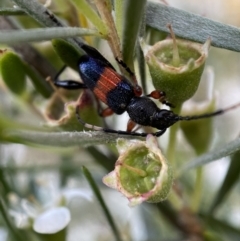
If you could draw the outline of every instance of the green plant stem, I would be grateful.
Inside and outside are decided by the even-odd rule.
[[[183,165],[179,171],[175,174],[178,176],[182,175],[185,172],[197,167],[202,166],[208,163],[215,161],[219,159],[230,155],[234,153],[239,150],[240,150],[240,138],[238,138],[234,140],[226,144],[225,144],[210,152],[198,157],[195,159]]]
[[[59,23],[61,22],[57,23],[57,22],[52,20],[47,13],[47,12],[49,13],[48,9],[46,7],[36,0],[30,0],[32,1],[26,0],[13,0],[16,4],[17,6],[21,8],[21,10],[25,12],[27,14],[32,17],[37,21],[44,26],[51,27],[59,27]]]
[[[107,4],[107,1],[98,0],[94,0],[96,6],[100,15],[102,20],[107,27],[108,31],[108,35],[107,37],[108,43],[113,53],[114,57],[122,58],[120,46],[120,41],[115,24],[112,14],[112,8],[111,10],[110,5]]]
[[[71,0],[76,6],[78,10],[82,12],[88,19],[98,30],[103,36],[107,36],[108,35],[108,31],[106,26],[102,20],[99,16],[93,9],[89,4],[87,1],[83,0],[79,1],[80,0]]]
[[[24,12],[33,18],[42,25],[48,27],[64,27],[65,25],[55,16],[45,7],[36,0],[30,0],[32,1],[26,0],[13,0]],[[85,54],[85,50],[84,52],[79,46],[82,46],[83,42],[81,39],[72,38],[68,38],[67,41],[74,46],[79,49],[79,51],[83,54]]]
[[[123,19],[124,11],[123,13],[124,7],[123,8],[124,1],[120,0],[114,0],[115,10],[115,22],[117,23],[115,23],[117,31],[119,38],[120,39],[122,39],[123,29]]]
[[[138,37],[139,32],[145,12],[146,0],[136,0],[128,1],[130,0],[125,0],[124,2],[123,11],[124,11],[123,24],[122,40],[121,42],[122,44],[123,60],[132,71],[134,68],[134,58],[136,42]]]
[[[66,38],[80,36],[102,36],[95,30],[73,27],[54,27],[52,28],[48,28],[40,29],[40,28],[25,30],[13,30],[9,31],[9,30],[0,32],[0,43],[3,44],[11,44],[23,42],[37,42],[49,40],[59,38]]]
[[[169,141],[167,151],[167,155],[166,153],[167,158],[172,165],[174,166],[175,154],[176,141],[176,137],[177,131],[179,127],[179,123],[177,123],[170,128]],[[180,105],[174,109],[174,113],[179,114],[181,110],[181,106],[183,105]]]
[[[23,241],[24,239],[25,238],[21,236],[18,231],[14,226],[6,210],[6,208],[2,199],[0,199],[0,212],[2,215],[3,220],[5,221],[9,229],[9,231],[11,235],[14,240]]]
[[[24,11],[20,9],[10,8],[4,8],[0,9],[0,15],[12,16],[17,15],[24,15],[25,13]]]
[[[82,169],[83,173],[91,187],[102,208],[105,215],[110,226],[111,227],[114,234],[115,238],[117,241],[121,241],[122,240],[120,234],[114,221],[103,199],[98,187],[97,186],[91,174],[86,167],[83,166]]]
[[[177,194],[173,188],[172,190],[168,197],[168,200],[172,205],[175,209],[177,211],[183,210],[182,209],[184,206],[184,204],[182,200]]]
[[[0,138],[3,141],[21,143],[32,145],[35,144],[39,145],[48,146],[68,147],[77,145],[82,146],[100,145],[104,144],[116,143],[116,140],[121,137],[127,139],[132,139],[132,136],[120,135],[106,133],[99,131],[75,132],[56,132],[44,131],[20,130],[4,129],[4,133],[0,133]]]
[[[200,167],[196,169],[196,181],[195,183],[193,195],[192,194],[191,208],[193,212],[197,212],[198,211],[201,200],[202,191],[203,179],[203,167]]]

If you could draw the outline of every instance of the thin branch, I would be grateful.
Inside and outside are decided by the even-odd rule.
[[[95,30],[81,28],[75,27],[54,27],[56,28],[35,29],[27,30],[23,30],[1,31],[0,34],[0,43],[3,44],[10,44],[22,42],[27,42],[44,41],[59,38],[65,38],[79,36],[99,35],[97,31]]]
[[[123,138],[132,139],[132,136],[120,135],[107,133],[99,131],[75,132],[45,132],[26,130],[9,130],[4,133],[4,137],[10,140],[13,139],[14,141],[18,140],[21,142],[32,144],[36,144],[48,146],[59,146],[66,147],[78,145],[81,146],[87,146],[94,145],[107,144],[116,143],[116,140],[121,137]]]
[[[202,166],[208,163],[215,161],[219,159],[230,155],[234,153],[239,150],[240,150],[240,138],[226,144],[218,149],[210,152],[201,156],[190,162],[189,162],[182,167],[178,174],[178,175],[182,175],[184,171],[185,172],[189,170],[197,167]]]

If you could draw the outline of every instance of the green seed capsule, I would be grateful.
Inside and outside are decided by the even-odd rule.
[[[134,140],[127,141],[119,138],[117,147],[120,154],[115,166],[115,170],[104,177],[103,182],[107,185],[118,190],[129,199],[131,206],[137,205],[145,201],[150,202],[159,202],[166,199],[172,185],[172,178],[173,180],[172,170],[164,156],[162,154],[157,144],[156,138],[151,135],[148,135],[146,142]]]
[[[208,55],[208,51],[210,44],[210,39],[203,45],[198,44],[183,40],[176,40],[176,47],[172,39],[168,39],[157,43],[150,49],[146,55],[146,60],[151,74],[154,87],[158,90],[164,91],[166,93],[167,99],[170,103],[176,106],[180,106],[186,100],[193,96],[198,87],[203,70],[205,61]]]

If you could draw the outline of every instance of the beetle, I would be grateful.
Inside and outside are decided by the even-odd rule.
[[[187,121],[205,118],[213,117],[240,106],[240,103],[237,104],[225,109],[221,109],[215,112],[194,116],[180,116],[174,113],[173,111],[159,108],[151,98],[157,99],[170,106],[172,105],[166,101],[165,93],[157,90],[152,91],[149,95],[143,96],[141,92],[141,88],[137,85],[133,85],[126,77],[118,73],[112,65],[94,48],[84,44],[82,48],[87,54],[80,57],[78,64],[79,74],[83,82],[83,83],[70,80],[65,80],[61,81],[55,78],[54,83],[57,87],[68,89],[77,89],[88,88],[94,93],[97,98],[108,106],[105,110],[102,111],[101,116],[105,117],[114,113],[120,115],[126,111],[129,115],[130,119],[127,125],[127,130],[125,131],[109,129],[89,124],[82,120],[79,114],[79,105],[76,109],[76,115],[79,122],[87,128],[95,130],[126,135],[140,136],[145,137],[150,133],[140,133],[133,131],[134,127],[137,125],[155,127],[158,131],[150,134],[159,137],[172,125],[179,121]],[[125,65],[121,60],[115,59],[132,75],[134,74]]]

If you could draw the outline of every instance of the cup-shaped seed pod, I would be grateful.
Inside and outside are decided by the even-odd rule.
[[[208,39],[204,45],[183,40],[167,39],[157,43],[147,52],[146,56],[146,60],[149,67],[150,72],[155,89],[166,92],[167,101],[175,106],[180,105],[189,98],[193,96],[198,87],[202,73],[204,68],[204,64],[207,57],[210,44],[210,39]]]
[[[120,156],[115,165],[115,169],[103,178],[103,182],[108,186],[118,190],[129,199],[129,206],[135,206],[145,201],[154,203],[159,202],[167,198],[169,192],[172,185],[173,176],[172,169],[158,147],[156,138],[148,134],[146,142],[135,140],[131,140],[119,139],[117,145]]]
[[[69,131],[73,130],[78,131],[82,131],[84,128],[82,124],[77,120],[76,115],[76,108],[78,107],[81,118],[85,121],[90,123],[94,125],[102,125],[102,119],[97,112],[95,104],[95,100],[92,94],[89,90],[83,90],[78,100],[76,101],[67,102],[64,106],[64,114],[62,107],[63,103],[58,94],[54,95],[53,96],[45,112],[45,116],[48,121],[48,126],[53,126]]]
[[[202,114],[214,112],[216,109],[215,103],[217,102],[213,87],[214,83],[214,72],[209,66],[204,72],[201,82],[197,91],[191,99],[184,103],[181,113],[182,116],[202,115]],[[209,148],[213,138],[213,118],[204,118],[206,119],[201,119],[193,121],[183,121],[179,124],[186,138],[189,143],[193,148],[198,155],[199,155],[207,151]]]

